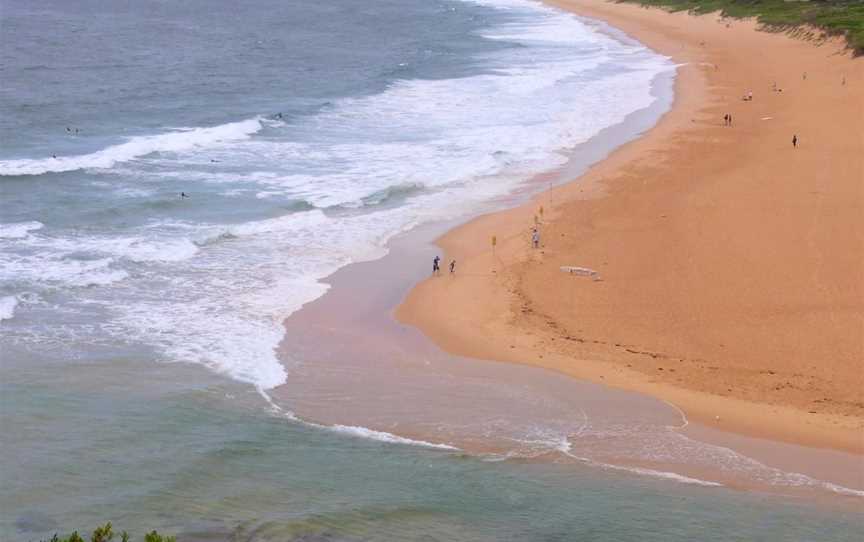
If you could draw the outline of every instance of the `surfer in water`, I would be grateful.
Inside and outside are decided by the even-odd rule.
[[[180,194],[180,198],[183,199],[190,197],[185,192],[181,192]]]

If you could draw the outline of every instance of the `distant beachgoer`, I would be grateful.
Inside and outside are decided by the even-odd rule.
[[[797,135],[793,135],[792,141],[793,147],[797,147],[797,144],[798,140]]]
[[[433,274],[437,274],[440,272],[440,268],[439,264],[440,260],[440,257],[436,255],[434,259],[433,260]]]
[[[747,97],[748,95],[748,101],[752,101],[753,99],[753,93],[752,91],[748,91]]]
[[[846,77],[844,74],[842,77],[841,85],[845,86],[846,84]]]
[[[729,115],[727,114],[725,114],[723,118],[724,120],[724,126],[728,126],[729,124]]]
[[[539,231],[535,228],[533,229],[532,238],[532,244],[535,249],[539,247],[539,242],[540,238]]]
[[[733,124],[733,118],[731,114],[729,114],[728,117],[729,126],[732,126]]]
[[[455,271],[455,267],[456,263],[453,259],[450,263],[449,268],[450,268],[450,272],[452,275]]]
[[[803,80],[806,80],[807,78],[807,72],[805,71],[802,76]]]

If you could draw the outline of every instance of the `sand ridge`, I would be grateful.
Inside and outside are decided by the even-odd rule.
[[[837,39],[816,43],[756,30],[755,23],[586,0],[555,0],[554,5],[608,22],[679,63],[674,106],[648,134],[622,147],[577,180],[540,195],[522,207],[481,217],[439,239],[445,261],[458,260],[458,274],[425,280],[412,291],[397,311],[398,319],[417,326],[447,350],[457,354],[541,366],[578,377],[657,395],[681,407],[691,417],[724,430],[864,453],[864,59],[852,59]],[[562,273],[559,267],[575,265],[598,270],[600,280]],[[531,249],[530,231],[542,205],[541,249]],[[499,239],[493,255],[489,241],[493,234]],[[732,126],[726,126],[725,115],[732,114]],[[753,101],[741,100],[751,90]]]

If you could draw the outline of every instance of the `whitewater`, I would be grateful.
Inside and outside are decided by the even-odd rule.
[[[67,199],[82,224],[54,223],[36,209],[3,214],[23,218],[0,226],[0,277],[5,295],[38,294],[48,303],[64,306],[63,330],[77,341],[135,343],[150,349],[159,362],[195,363],[266,390],[291,378],[274,351],[282,339],[282,320],[329,289],[323,279],[345,265],[382,257],[391,237],[427,222],[454,219],[494,207],[494,200],[521,188],[535,173],[565,164],[568,150],[653,103],[652,81],[673,68],[670,62],[634,42],[608,34],[602,28],[530,1],[482,2],[502,18],[477,28],[472,39],[492,44],[490,49],[467,56],[472,72],[455,77],[411,77],[408,63],[400,63],[379,92],[318,101],[307,114],[290,115],[269,111],[224,123],[118,137],[101,148],[82,153],[77,139],[67,155],[0,158],[0,178],[20,186],[60,190],[69,174],[76,189]],[[37,348],[46,331],[22,318],[6,339]],[[26,303],[18,307],[17,314],[39,307]]]

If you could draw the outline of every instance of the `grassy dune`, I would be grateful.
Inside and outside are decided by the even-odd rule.
[[[820,29],[829,35],[844,35],[852,49],[859,55],[864,53],[864,0],[617,0],[651,6],[657,6],[674,11],[686,10],[700,13],[721,12],[723,16],[738,18],[756,17],[758,21],[770,29],[785,31],[799,31],[807,34],[807,25]]]

